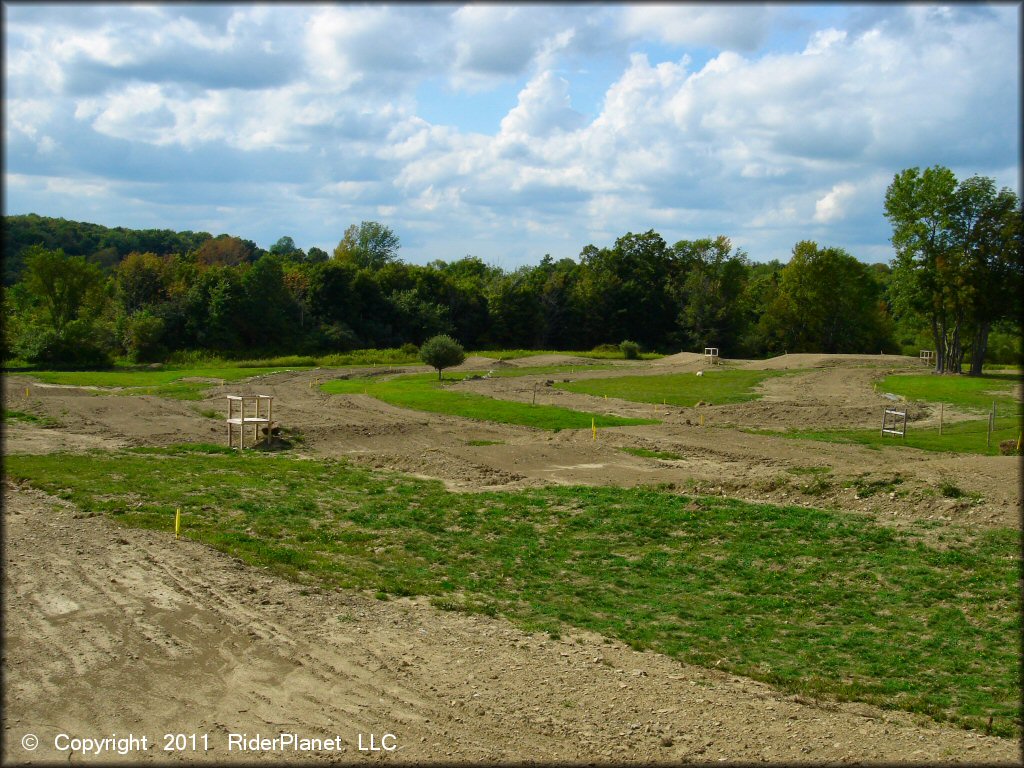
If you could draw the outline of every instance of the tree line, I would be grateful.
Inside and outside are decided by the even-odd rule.
[[[656,231],[623,234],[610,247],[584,246],[577,259],[544,257],[537,263],[506,272],[473,256],[415,266],[399,259],[400,238],[384,223],[366,221],[348,228],[331,255],[316,247],[304,252],[286,235],[265,251],[242,238],[204,233],[115,229],[30,215],[5,217],[4,358],[51,366],[106,365],[116,356],[142,362],[162,360],[175,351],[202,350],[228,357],[340,352],[358,348],[416,346],[439,333],[451,336],[468,349],[509,348],[583,350],[629,340],[647,350],[670,351],[716,346],[731,357],[755,357],[790,352],[860,353],[909,352],[942,342],[940,370],[953,370],[964,353],[983,361],[991,341],[998,355],[1012,355],[1021,279],[1020,210],[1015,194],[977,177],[949,186],[949,171],[909,169],[896,176],[885,201],[897,255],[892,264],[865,264],[844,250],[805,240],[795,245],[789,262],[755,263],[724,235],[668,244]]]

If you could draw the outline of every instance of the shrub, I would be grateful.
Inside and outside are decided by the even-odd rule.
[[[17,353],[31,365],[55,369],[78,369],[109,368],[114,364],[111,355],[102,345],[99,333],[89,323],[77,320],[68,324],[63,333],[59,334],[51,329],[33,329],[34,332],[25,333],[19,341]]]
[[[625,359],[630,360],[634,360],[639,359],[640,351],[640,347],[638,343],[629,340],[625,340],[619,344],[619,349],[622,353]]]
[[[418,355],[419,349],[416,345],[410,342],[406,342],[401,346],[400,351],[405,355],[414,357]]]
[[[166,354],[167,350],[162,343],[162,339],[165,325],[163,319],[144,310],[134,314],[127,320],[124,335],[124,345],[131,359],[136,362],[152,362],[161,360]]]
[[[420,360],[437,369],[440,381],[442,376],[442,369],[461,364],[465,358],[465,352],[462,346],[452,337],[445,335],[437,335],[424,342],[419,351]]]

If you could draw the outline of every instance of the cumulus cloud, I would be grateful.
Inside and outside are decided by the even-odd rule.
[[[159,215],[183,217],[164,225],[195,229],[196,206],[176,198],[184,186],[211,208],[231,209],[218,222],[238,221],[237,234],[270,242],[305,221],[324,246],[353,221],[384,216],[424,258],[458,258],[472,247],[432,242],[429,233],[496,249],[492,257],[536,261],[536,254],[609,241],[626,232],[657,228],[668,240],[726,233],[758,258],[785,257],[798,239],[838,237],[876,254],[888,238],[880,200],[893,173],[908,166],[941,163],[962,174],[996,175],[999,184],[1018,184],[1018,9],[1000,6],[832,7],[824,20],[801,7],[707,5],[473,6],[61,6],[11,6],[5,29],[6,148],[13,209],[73,206],[75,185],[87,185],[91,207],[110,197],[108,224],[124,211],[142,218],[147,199]],[[493,99],[493,130],[467,129],[455,113],[438,126],[423,117],[415,100],[426,82],[447,84],[466,99]],[[268,210],[296,226],[268,221]]]

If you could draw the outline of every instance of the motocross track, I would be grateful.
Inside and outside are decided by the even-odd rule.
[[[690,666],[571,629],[558,640],[524,633],[501,619],[441,611],[420,599],[375,600],[371,594],[302,588],[191,541],[155,532],[120,528],[100,517],[83,517],[67,504],[29,488],[4,486],[4,763],[69,760],[52,745],[56,733],[96,737],[145,733],[157,747],[128,755],[70,756],[77,762],[281,759],[410,762],[713,762],[951,761],[1020,763],[1019,744],[863,704],[835,704],[786,695],[763,683]],[[742,432],[737,428],[877,426],[886,399],[871,383],[891,371],[923,369],[915,359],[890,356],[788,356],[766,361],[724,361],[727,367],[789,368],[797,372],[766,381],[760,401],[695,409],[654,406],[574,394],[546,385],[552,379],[691,372],[704,368],[703,356],[682,354],[650,363],[618,363],[613,370],[592,370],[593,360],[551,356],[504,362],[472,357],[461,367],[481,372],[506,366],[574,365],[572,373],[470,380],[453,386],[512,400],[563,405],[589,411],[659,418],[662,424],[613,429],[550,432],[397,409],[365,395],[326,395],[311,385],[335,377],[390,375],[383,369],[290,372],[209,389],[205,402],[100,395],[94,390],[41,385],[24,376],[5,377],[5,407],[51,417],[58,427],[8,426],[3,437],[5,453],[35,453],[227,440],[225,424],[200,412],[224,410],[224,394],[273,394],[275,420],[305,437],[294,456],[344,456],[354,462],[443,479],[452,490],[502,490],[549,484],[671,484],[685,492],[718,493],[742,499],[835,507],[873,515],[879,523],[898,525],[924,519],[975,529],[1020,525],[1019,460],[799,441]],[[228,733],[271,736],[284,732],[342,739],[341,752],[228,752]],[[167,753],[160,737],[165,733],[209,733],[209,752]],[[892,478],[898,471],[901,494],[858,496],[844,481]],[[806,479],[787,469],[829,466],[828,489],[811,497],[800,486]],[[676,462],[624,454],[622,447],[643,447],[682,455]],[[394,752],[358,750],[387,733],[394,734]],[[935,490],[946,480],[975,497],[945,499]],[[912,426],[938,418],[924,405],[911,406]],[[27,732],[41,737],[37,751],[25,751],[20,741]]]

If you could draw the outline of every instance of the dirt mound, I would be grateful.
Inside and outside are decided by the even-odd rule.
[[[676,365],[696,363],[705,363],[705,356],[701,353],[685,352],[681,352],[660,359],[653,362],[653,365]]]
[[[782,370],[786,369],[873,365],[881,367],[888,366],[922,365],[917,358],[900,355],[870,355],[791,353],[764,360],[755,360],[745,361],[743,367],[758,370]]]
[[[473,370],[494,368],[499,362],[497,359],[483,356],[469,355],[461,364],[450,369],[451,370]]]
[[[507,361],[510,365],[517,367],[528,367],[573,365],[580,366],[599,364],[606,361],[570,355],[546,354],[511,359]]]

